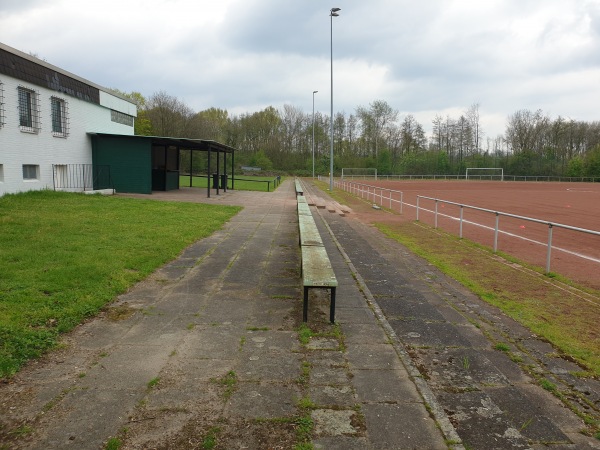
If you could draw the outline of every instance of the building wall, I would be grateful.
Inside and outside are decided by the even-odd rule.
[[[92,152],[91,137],[86,133],[93,132],[133,135],[133,126],[111,121],[111,109],[132,116],[136,116],[135,105],[109,93],[100,91],[100,104],[93,103],[68,94],[34,84],[0,73],[1,99],[0,124],[0,195],[30,190],[53,188],[52,164],[92,164]],[[23,132],[19,126],[18,89],[19,85],[38,93],[40,128],[37,133]],[[52,96],[65,100],[67,108],[68,137],[57,137],[52,134],[51,101]],[[37,180],[23,180],[23,164],[40,166]]]
[[[110,166],[112,182],[115,190],[119,192],[152,194],[152,162],[151,139],[139,136],[135,138],[127,137],[97,135],[92,137],[93,151],[93,163],[97,166]]]

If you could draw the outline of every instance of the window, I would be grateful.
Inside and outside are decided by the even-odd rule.
[[[37,165],[23,165],[23,180],[28,181],[34,180],[38,180],[39,178],[39,166]]]
[[[5,122],[4,107],[5,109],[4,100],[4,93],[3,84],[4,83],[0,82],[0,128],[4,127]]]
[[[57,97],[51,97],[51,110],[52,132],[54,136],[63,137],[69,136],[68,135],[67,104],[65,100]]]
[[[18,87],[19,124],[22,131],[37,133],[40,128],[38,95],[36,91],[22,87]]]
[[[134,126],[134,117],[115,110],[111,110],[111,121],[114,122],[130,126]]]

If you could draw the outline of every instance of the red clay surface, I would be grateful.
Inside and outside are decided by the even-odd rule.
[[[407,181],[357,181],[356,182],[403,192],[403,220],[416,220],[416,204],[418,195],[540,220],[547,223],[539,224],[528,220],[499,216],[498,250],[545,269],[548,248],[549,230],[548,222],[600,232],[600,183],[516,182],[476,181],[458,181],[454,180],[434,181],[421,180]],[[600,236],[564,229],[553,225],[550,270],[595,289],[600,289]],[[463,237],[490,247],[494,245],[495,214],[478,211],[463,207]],[[459,235],[459,221],[449,217],[460,218],[460,207],[439,201],[438,206],[438,227],[454,234]],[[435,200],[419,199],[419,220],[434,226]],[[370,201],[374,202],[373,191],[377,202],[386,208],[390,207],[390,192],[371,189]],[[392,195],[392,209],[400,211],[400,194],[395,191]]]

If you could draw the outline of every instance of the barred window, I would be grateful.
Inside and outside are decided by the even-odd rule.
[[[40,116],[38,96],[37,92],[20,86],[18,90],[19,124],[22,131],[37,133],[40,129]]]
[[[111,121],[122,124],[130,126],[134,125],[134,117],[115,110],[111,110]]]
[[[59,137],[67,137],[69,133],[68,126],[68,117],[67,102],[63,99],[56,97],[51,97],[51,110],[52,132],[53,135]]]
[[[4,85],[0,80],[0,128],[2,128],[5,124],[5,115],[4,94]]]

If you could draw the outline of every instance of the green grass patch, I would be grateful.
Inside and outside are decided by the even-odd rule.
[[[494,349],[504,352],[509,352],[510,350],[510,346],[504,343],[497,343],[494,347]]]
[[[498,307],[510,316],[550,342],[565,354],[574,358],[596,375],[600,375],[600,337],[597,333],[597,324],[600,320],[600,311],[597,306],[584,301],[553,283],[552,279],[518,270],[496,257],[490,249],[430,228],[410,222],[390,224],[380,223],[375,225],[382,231],[434,265],[443,272],[458,281],[487,302]],[[506,351],[502,347],[497,350]],[[599,296],[600,292],[593,292]]]
[[[297,444],[295,448],[296,450],[303,449],[312,449],[310,442],[314,428],[314,423],[311,417],[308,413],[307,415],[297,418],[295,422],[296,430],[296,435],[299,442]]]
[[[157,386],[160,382],[160,377],[156,377],[152,379],[147,383],[147,385],[148,389],[151,389]]]
[[[105,446],[105,450],[119,450],[122,446],[123,445],[120,439],[119,439],[115,437],[111,437],[107,442]]]
[[[13,430],[8,434],[11,435],[21,437],[25,436],[32,433],[33,429],[30,425],[24,424]]]
[[[212,379],[211,381],[215,383],[224,387],[223,396],[225,400],[229,399],[236,389],[238,380],[237,374],[233,371],[229,371],[229,372],[219,379]]]
[[[302,323],[299,328],[298,331],[298,337],[301,344],[306,345],[309,343],[311,338],[315,335],[313,331],[311,330],[309,326],[304,323]]]
[[[274,181],[276,177],[272,176],[271,177],[255,176],[241,176],[235,178],[234,185],[235,190],[271,192],[276,189]],[[192,177],[192,183],[191,187],[207,188],[207,177]],[[190,187],[190,180],[189,176],[180,176],[180,187]],[[228,175],[228,184],[227,182],[228,189],[232,189],[232,181],[230,175]],[[282,176],[281,181],[283,182],[284,178]],[[211,189],[212,187],[212,177],[211,179]]]
[[[219,427],[211,427],[206,434],[203,439],[202,444],[202,449],[206,450],[210,450],[215,448],[217,444],[217,437],[221,430]]]
[[[541,387],[548,391],[552,392],[556,391],[556,385],[545,378],[544,378],[539,381]]]
[[[94,315],[114,298],[167,262],[176,258],[183,249],[195,241],[210,235],[240,210],[236,207],[176,202],[163,202],[107,196],[74,194],[49,191],[38,191],[0,197],[0,331],[0,378],[11,376],[29,359],[37,357],[56,345],[60,333],[69,331],[84,319]]]

